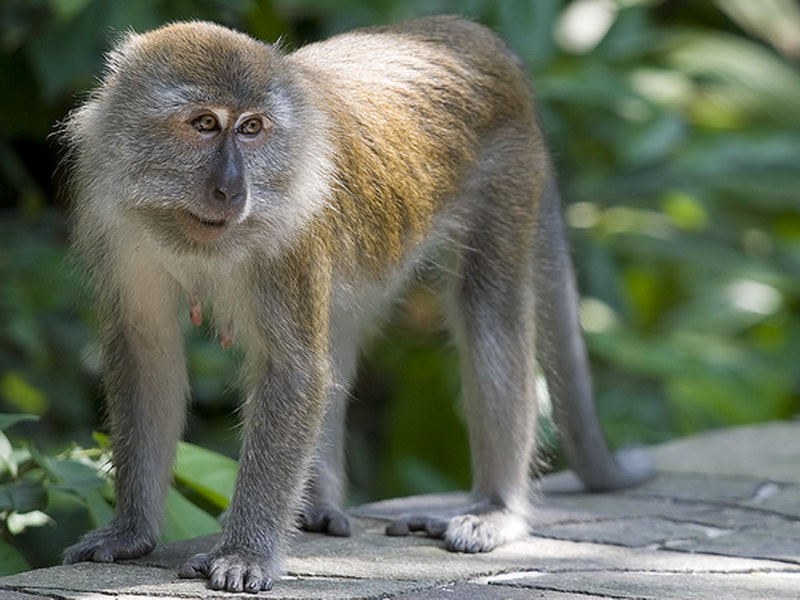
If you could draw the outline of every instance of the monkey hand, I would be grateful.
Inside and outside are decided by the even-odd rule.
[[[85,561],[102,562],[112,562],[125,559],[136,558],[147,554],[152,551],[156,544],[155,538],[137,532],[131,528],[113,525],[106,528],[94,531],[87,534],[77,543],[67,549],[64,554],[64,564],[71,564]]]
[[[423,516],[403,517],[392,522],[386,529],[386,534],[390,536],[406,536],[413,532],[421,532],[430,537],[443,540],[447,549],[454,552],[473,553],[488,552],[502,545],[522,537],[528,533],[529,529],[526,518],[522,515],[501,508],[484,506],[453,517]]]
[[[210,588],[216,590],[223,590],[229,592],[243,592],[253,593],[270,590],[278,576],[279,569],[269,557],[255,551],[236,547],[223,545],[207,553],[197,554],[182,565],[178,572],[180,578],[208,578]]]

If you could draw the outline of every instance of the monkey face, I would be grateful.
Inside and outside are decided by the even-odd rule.
[[[203,243],[212,242],[224,235],[237,224],[245,220],[250,212],[249,191],[243,154],[259,151],[268,139],[273,123],[266,115],[250,111],[237,114],[227,107],[198,105],[179,110],[171,117],[170,126],[175,137],[204,155],[204,161],[208,166],[206,177],[199,180],[202,187],[197,197],[177,215],[181,229],[188,238]]]
[[[296,71],[286,68],[286,59],[275,48],[219,26],[205,23],[181,23],[142,35],[130,35],[109,58],[109,71],[96,94],[69,118],[66,133],[78,153],[77,178],[85,171],[93,186],[98,180],[80,165],[104,165],[103,193],[78,195],[85,202],[96,202],[100,210],[117,214],[106,223],[136,219],[157,243],[180,252],[218,252],[257,244],[263,249],[275,251],[324,204],[329,164],[323,112],[314,110]],[[309,128],[320,136],[303,135]],[[108,189],[115,189],[114,198],[108,198]]]

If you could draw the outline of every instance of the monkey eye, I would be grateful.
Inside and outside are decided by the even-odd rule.
[[[254,116],[246,119],[236,129],[237,133],[247,136],[255,136],[263,130],[264,126],[262,119],[260,117]]]
[[[217,131],[220,129],[219,121],[215,115],[211,113],[204,113],[191,121],[191,125],[199,132],[206,133]]]

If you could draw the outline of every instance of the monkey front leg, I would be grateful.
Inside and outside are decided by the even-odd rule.
[[[105,333],[104,375],[111,429],[112,458],[115,469],[116,508],[113,520],[107,527],[90,533],[66,551],[64,557],[66,563],[85,561],[108,562],[141,556],[153,550],[159,536],[165,495],[169,484],[176,443],[182,433],[188,385],[186,375],[182,336],[176,315],[169,310],[170,304],[166,300],[138,318],[132,313],[105,320],[112,323]]]
[[[263,381],[249,398],[244,408],[244,441],[233,499],[220,541],[209,553],[195,555],[178,570],[181,577],[207,577],[212,589],[253,593],[271,588],[281,571],[281,553],[286,535],[295,524],[296,510],[300,502],[305,475],[324,411],[324,369],[315,367],[315,360],[298,359],[268,366]]]

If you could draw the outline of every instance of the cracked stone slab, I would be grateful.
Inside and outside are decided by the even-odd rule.
[[[662,545],[672,540],[682,540],[686,547],[694,547],[692,543],[731,534],[735,531],[691,522],[685,522],[649,517],[637,519],[617,519],[585,523],[578,523],[541,528],[536,535],[566,540],[600,543],[639,548]]]
[[[710,553],[731,556],[748,556],[800,564],[800,537],[795,529],[794,535],[786,535],[780,530],[758,529],[754,528],[735,532],[723,538],[697,540],[688,540],[685,544],[678,541],[667,546],[674,549],[687,549],[693,552]]]
[[[655,574],[666,576],[657,589],[662,590],[679,576],[692,579],[698,574],[731,575],[778,572],[793,574],[786,563],[665,551],[654,551],[557,540],[535,539],[528,542],[512,544],[494,553],[479,555],[457,555],[428,544],[412,543],[398,554],[386,553],[384,548],[371,553],[362,545],[359,561],[353,553],[342,555],[331,553],[326,560],[310,557],[293,557],[288,560],[290,572],[297,570],[303,577],[289,576],[282,578],[268,596],[275,599],[346,598],[428,598],[431,590],[445,593],[447,583],[454,581],[466,584],[506,586],[512,590],[528,588],[543,592],[541,598],[565,599],[577,594],[600,597],[608,591],[609,581],[623,579],[631,572],[637,573]],[[25,573],[0,580],[2,588],[77,600],[139,600],[231,597],[225,594],[208,590],[202,580],[180,580],[174,570],[138,564],[104,564],[82,563]],[[472,596],[491,600],[499,589],[478,588],[490,595]],[[516,599],[514,595],[501,594],[502,598]],[[465,590],[478,591],[468,586]]]
[[[800,483],[800,469],[798,463],[800,432],[800,421],[786,421],[724,429],[669,442],[658,446],[654,455],[657,469],[661,471],[669,471],[697,473],[706,476],[743,476],[779,482]]]
[[[340,538],[308,533],[298,534],[284,562],[288,573],[324,577],[371,578],[392,580],[422,581],[431,585],[489,574],[512,568],[527,567],[539,558],[542,541],[532,537],[512,543],[485,554],[459,554],[445,550],[441,541],[414,535],[400,538],[383,535],[384,524],[359,519],[354,522],[354,535],[348,538]],[[161,546],[148,556],[131,562],[138,564],[167,568],[173,571],[187,558],[195,553],[209,551],[217,536],[201,538]]]
[[[512,574],[489,579],[486,583],[506,586],[515,585],[531,591],[535,590],[567,592],[585,594],[589,597],[620,598],[643,600],[705,600],[723,598],[768,598],[772,600],[796,600],[800,589],[800,573],[771,572],[717,573],[670,573],[643,571],[579,571],[568,576],[537,572]]]
[[[754,501],[766,480],[762,478],[757,478],[724,475],[710,476],[687,473],[663,473],[651,481],[639,486],[618,492],[619,496],[644,499],[670,499],[674,501],[686,502],[737,505],[745,505]]]
[[[532,589],[515,586],[463,583],[443,586],[405,594],[396,597],[396,600],[529,600],[535,599],[540,600],[588,600],[604,598],[608,600],[607,596],[600,596],[548,590],[537,591],[536,595],[532,596]]]
[[[51,594],[59,598],[86,600],[93,598],[100,600],[123,600],[176,599],[254,598],[248,594],[233,595],[228,593],[208,589],[204,580],[179,579],[172,570],[138,565],[111,563],[80,563],[75,565],[54,567],[8,577],[1,579],[3,588],[10,588],[29,594]],[[421,589],[424,585],[413,581],[390,581],[377,578],[365,579],[284,576],[267,595],[272,600],[297,600],[313,598],[338,599],[383,597]],[[4,593],[0,587],[0,599]]]
[[[666,496],[641,494],[641,496],[625,495],[618,493],[605,493],[601,494],[556,494],[548,496],[543,500],[544,506],[536,507],[536,512],[554,513],[553,506],[561,509],[561,513],[555,513],[555,518],[540,518],[534,514],[534,531],[543,526],[573,522],[585,522],[617,517],[622,518],[635,518],[653,516],[682,516],[694,510],[704,510],[702,506],[693,508],[684,503],[675,502],[674,498]]]
[[[744,503],[745,506],[757,508],[767,511],[771,511],[777,513],[800,520],[800,485],[795,485],[779,484],[772,482],[765,482],[758,490],[762,493],[757,493],[754,498]]]

